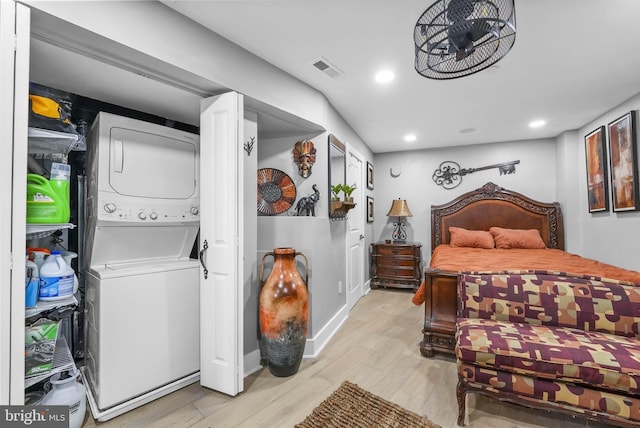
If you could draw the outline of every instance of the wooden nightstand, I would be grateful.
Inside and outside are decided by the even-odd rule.
[[[409,288],[415,290],[419,287],[421,280],[421,244],[408,242],[406,243],[393,243],[380,242],[371,244],[371,288],[385,287],[400,288]]]

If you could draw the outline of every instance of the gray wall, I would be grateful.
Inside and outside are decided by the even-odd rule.
[[[313,338],[347,301],[344,293],[338,293],[337,281],[345,282],[346,245],[345,240],[346,225],[344,221],[340,222],[331,221],[328,216],[328,134],[324,133],[316,137],[310,138],[316,149],[316,162],[313,166],[309,177],[303,178],[298,173],[297,165],[293,161],[292,150],[299,137],[273,138],[266,140],[261,140],[258,146],[258,168],[276,168],[288,174],[296,186],[297,200],[313,193],[312,185],[316,185],[320,190],[322,196],[316,206],[316,216],[295,216],[295,203],[289,211],[275,216],[258,215],[258,260],[261,260],[264,254],[278,247],[293,247],[307,256],[309,263],[310,320],[308,337]],[[273,261],[272,257],[265,260],[265,271],[269,272]]]
[[[258,220],[258,252],[260,259],[266,253],[278,247],[292,247],[306,255],[309,261],[309,282],[308,286],[310,307],[310,319],[307,337],[311,339],[315,337],[336,313],[346,302],[344,291],[339,294],[337,284],[339,280],[345,283],[345,264],[346,254],[344,238],[346,222],[332,222],[326,217],[296,217],[278,216],[268,217],[260,216]],[[265,262],[265,273],[270,272],[274,259],[270,257]],[[302,265],[298,262],[300,273],[305,274]]]
[[[640,94],[636,94],[625,102],[585,125],[575,132],[563,134],[558,140],[558,159],[562,159],[566,170],[561,178],[557,183],[558,193],[563,195],[563,209],[565,213],[565,222],[569,227],[567,243],[571,250],[585,256],[633,270],[640,270],[640,212],[613,212],[610,198],[610,211],[590,214],[588,210],[586,168],[584,136],[600,126],[606,125],[629,111],[640,109]],[[609,186],[609,197],[611,197],[611,186]]]
[[[422,242],[425,265],[429,263],[430,245],[430,206],[446,202],[463,193],[481,186],[490,181],[508,189],[517,191],[540,201],[560,201],[564,216],[565,236],[565,249],[570,252],[633,270],[640,270],[640,212],[605,212],[592,214],[588,212],[584,136],[600,126],[605,125],[631,110],[640,110],[640,94],[638,94],[577,130],[566,132],[554,139],[534,140],[417,151],[379,154],[375,156],[375,222],[373,228],[373,240],[389,239],[393,230],[392,222],[386,216],[391,204],[391,200],[398,197],[406,199],[414,216],[407,219],[409,240]],[[477,167],[517,159],[521,161],[513,175],[499,175],[497,170],[480,171],[463,177],[462,184],[455,189],[446,190],[436,185],[430,178],[441,162],[449,160],[458,162],[463,168]],[[389,174],[391,167],[395,173],[402,172],[396,179]]]
[[[425,267],[430,259],[430,206],[447,202],[464,193],[479,187],[490,181],[505,188],[516,191],[541,201],[556,201],[555,140],[545,139],[426,150],[379,154],[375,156],[374,175],[375,189],[373,239],[378,240],[390,239],[393,231],[393,220],[386,216],[393,199],[401,198],[406,199],[413,216],[406,219],[407,225],[408,241],[421,242]],[[447,190],[435,184],[431,176],[443,161],[455,161],[463,168],[473,168],[520,159],[515,174],[501,175],[497,169],[476,172],[463,177],[460,185],[454,189]],[[395,176],[400,173],[399,177],[392,177],[390,173],[392,168]]]

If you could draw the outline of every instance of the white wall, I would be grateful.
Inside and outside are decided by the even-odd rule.
[[[559,157],[564,156],[569,169],[562,180],[558,180],[558,192],[566,195],[565,204],[565,225],[570,224],[566,241],[571,249],[584,256],[630,269],[640,271],[640,212],[622,212],[614,213],[610,199],[610,211],[590,214],[588,210],[584,136],[601,126],[606,125],[629,111],[640,109],[640,94],[636,94],[627,101],[613,108],[605,114],[586,124],[574,133],[570,133],[559,139],[558,149]],[[609,198],[611,198],[611,188],[609,184]]]
[[[428,266],[431,250],[430,205],[443,204],[464,193],[482,186],[489,181],[541,201],[547,202],[556,201],[556,185],[555,140],[545,139],[426,150],[379,154],[375,156],[374,170],[375,200],[373,239],[378,240],[390,239],[393,229],[392,219],[386,217],[393,199],[400,198],[405,199],[414,217],[407,218],[408,241],[419,242],[423,245],[422,253],[425,266]],[[460,185],[454,189],[447,190],[435,184],[431,176],[443,161],[455,161],[463,168],[475,168],[519,159],[515,174],[500,175],[498,169],[480,171],[464,176]],[[399,171],[401,176],[394,178],[390,173],[391,167],[396,175]]]

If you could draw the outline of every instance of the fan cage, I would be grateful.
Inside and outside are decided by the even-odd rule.
[[[415,70],[424,77],[440,80],[459,78],[478,72],[496,63],[508,53],[515,42],[516,29],[514,0],[437,0],[420,17],[415,26],[414,32],[415,52]],[[449,36],[451,31],[468,29],[472,26],[486,28],[488,32],[472,43],[471,53],[461,50]],[[459,54],[463,58],[456,58]]]

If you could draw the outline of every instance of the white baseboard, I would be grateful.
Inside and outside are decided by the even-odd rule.
[[[348,314],[345,304],[314,338],[306,340],[303,358],[315,358],[347,319]],[[260,350],[258,345],[258,349],[244,355],[244,378],[263,368],[260,362]]]
[[[344,305],[328,322],[315,337],[306,340],[305,348],[303,358],[313,358],[317,357],[323,348],[336,333],[348,317],[347,305]],[[260,362],[260,352],[259,348],[244,356],[244,376],[246,377],[263,368]],[[364,285],[364,291],[365,296],[371,289],[369,280]]]
[[[321,351],[331,338],[339,329],[346,320],[348,316],[348,313],[346,305],[340,309],[315,337],[306,341],[303,358],[315,358]]]
[[[367,295],[371,290],[371,280],[369,280],[365,282],[364,286],[363,295]]]
[[[249,353],[244,355],[244,377],[247,377],[257,371],[264,367],[260,364],[260,352],[259,348]],[[255,345],[258,345],[257,341]]]

